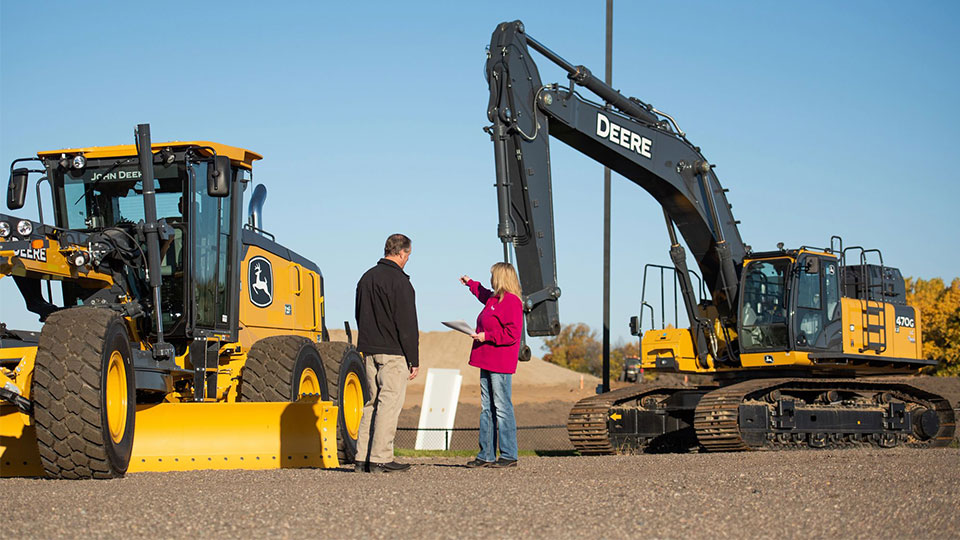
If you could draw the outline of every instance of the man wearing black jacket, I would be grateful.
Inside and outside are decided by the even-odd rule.
[[[410,465],[394,462],[393,446],[398,419],[405,397],[407,381],[416,378],[419,368],[419,334],[415,303],[415,294],[408,275],[403,271],[412,251],[410,239],[402,234],[393,234],[386,240],[383,258],[362,276],[357,286],[355,313],[358,326],[358,350],[364,355],[367,381],[370,394],[363,411],[359,431],[355,471],[390,472],[406,470]]]

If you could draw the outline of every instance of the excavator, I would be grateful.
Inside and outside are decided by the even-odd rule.
[[[44,322],[39,333],[0,326],[0,476],[43,476],[68,479],[115,478],[130,472],[211,469],[256,469],[336,466],[353,460],[366,388],[362,357],[348,341],[331,341],[325,325],[322,273],[315,263],[281,245],[263,227],[264,184],[254,188],[244,224],[243,195],[253,184],[253,163],[262,156],[249,150],[209,141],[151,142],[150,125],[137,125],[133,144],[48,150],[12,162],[6,207],[14,211],[24,207],[30,175],[36,175],[37,219],[0,213],[0,279],[13,278],[26,307]],[[47,185],[54,212],[53,222],[43,219],[42,186]],[[13,309],[17,299],[4,297],[4,307]],[[59,283],[59,299],[50,283]]]
[[[641,366],[645,371],[705,375],[713,383],[694,386],[634,385],[585,398],[572,407],[568,422],[569,439],[581,454],[607,454],[619,451],[734,451],[789,448],[896,447],[941,447],[952,443],[956,417],[947,399],[905,382],[905,377],[937,362],[922,357],[920,314],[908,304],[900,271],[885,264],[880,250],[845,245],[834,235],[826,247],[804,246],[755,252],[743,242],[726,195],[710,163],[669,115],[634,97],[629,98],[597,78],[583,65],[575,66],[526,33],[521,21],[499,23],[491,37],[485,68],[489,91],[487,131],[494,145],[500,240],[514,251],[522,287],[527,331],[531,336],[557,335],[560,328],[549,140],[551,136],[645,189],[662,206],[673,267],[649,265],[674,283],[690,327],[665,325],[642,332],[643,299],[640,316],[631,318],[631,333],[641,336]],[[535,51],[568,73],[569,85],[543,84],[531,51]],[[697,268],[688,268],[683,239]],[[579,92],[588,89],[600,101],[591,101]]]

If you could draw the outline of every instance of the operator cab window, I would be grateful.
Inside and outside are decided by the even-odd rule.
[[[789,259],[776,259],[765,261],[753,261],[747,267],[741,311],[741,343],[744,351],[775,349],[785,349],[788,345],[785,286],[790,264]]]
[[[57,191],[56,209],[58,225],[68,229],[97,232],[112,228],[122,229],[131,237],[135,236],[134,225],[144,219],[143,187],[140,168],[134,159],[90,159],[84,169],[65,171],[53,169],[52,176],[63,189]],[[161,245],[161,299],[164,328],[170,329],[182,318],[184,311],[183,279],[184,275],[184,238],[182,201],[186,177],[182,164],[154,164],[154,171],[156,191],[155,198],[158,218],[165,218],[174,228],[174,237],[167,245]],[[75,283],[63,281],[65,305],[78,305],[92,292]],[[133,266],[128,266],[125,271],[143,276],[143,254]],[[138,250],[145,250],[146,246],[140,245]]]
[[[821,286],[821,278],[820,271],[823,265],[817,265],[814,272],[808,265],[815,256],[807,256],[802,258],[797,266],[797,304],[796,316],[798,321],[796,329],[796,339],[798,347],[807,347],[817,343],[824,326]]]
[[[65,228],[77,230],[98,230],[108,227],[136,223],[144,218],[143,193],[139,167],[136,163],[120,163],[116,160],[91,160],[83,171],[56,172],[56,181],[63,184],[63,194],[58,206],[58,224]],[[156,202],[158,217],[180,215],[177,205],[183,191],[183,173],[177,165],[164,166],[157,164],[154,168],[156,187]]]
[[[227,285],[230,268],[229,252],[230,248],[230,198],[219,198],[208,196],[206,182],[208,162],[192,163],[193,185],[190,196],[190,225],[194,239],[192,271],[194,275],[193,293],[196,327],[210,329],[226,329],[228,325],[229,307],[228,302]]]
[[[839,307],[840,298],[839,281],[839,275],[836,262],[824,262],[823,266],[824,280],[824,297],[827,317],[829,321],[834,321],[839,319],[841,314]]]

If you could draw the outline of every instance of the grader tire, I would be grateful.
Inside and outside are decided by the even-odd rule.
[[[302,393],[318,393],[323,401],[328,399],[327,381],[321,357],[313,343],[308,338],[287,335],[265,338],[255,343],[250,349],[243,369],[240,388],[241,401],[266,402],[281,402],[296,401]]]
[[[111,309],[88,307],[75,307],[50,314],[42,329],[37,352],[31,391],[39,452],[44,470],[48,477],[66,479],[113,478],[125,475],[130,460],[134,437],[136,408],[135,379],[129,338],[124,320]]]
[[[341,463],[354,463],[357,451],[357,440],[359,433],[359,423],[364,404],[369,397],[370,391],[367,387],[363,358],[351,344],[344,342],[324,342],[317,344],[328,375],[329,399],[339,407],[338,418],[338,435],[337,440],[338,458]]]

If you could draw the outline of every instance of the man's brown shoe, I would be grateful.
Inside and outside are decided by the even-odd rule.
[[[517,460],[510,460],[501,458],[494,462],[489,465],[494,468],[500,468],[517,467]]]
[[[494,466],[495,462],[491,462],[485,461],[478,459],[473,460],[466,463],[466,467],[471,468],[482,468]]]

